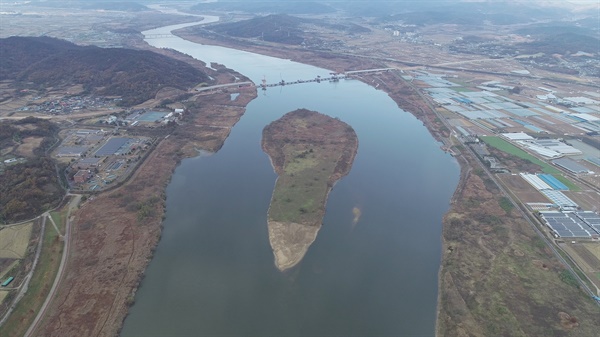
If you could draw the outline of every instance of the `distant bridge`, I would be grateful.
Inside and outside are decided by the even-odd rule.
[[[173,38],[178,37],[172,34],[146,34],[144,35],[145,39],[149,39],[166,38]]]
[[[352,78],[353,75],[384,72],[394,70],[397,68],[380,68],[378,69],[371,69],[351,71],[343,73],[338,73],[332,72],[329,77],[322,77],[318,76],[314,79],[291,81],[287,82],[283,80],[276,83],[267,83],[265,78],[259,86],[263,90],[267,90],[267,88],[272,87],[290,85],[305,83],[336,82],[342,79]],[[239,82],[202,87],[198,87],[193,90],[200,92],[210,91],[222,89],[230,87],[247,87],[254,86],[253,82],[244,81],[246,82]]]
[[[259,86],[265,91],[268,87],[272,87],[290,85],[305,83],[310,83],[315,82],[319,83],[323,81],[336,82],[342,79],[352,78],[353,75],[372,73],[384,72],[394,70],[397,68],[378,68],[376,69],[369,69],[363,70],[349,71],[342,73],[338,73],[332,72],[330,77],[323,77],[317,76],[316,78],[307,80],[300,80],[287,82],[282,79],[282,80],[276,83],[266,83],[266,79],[263,79],[262,84]]]

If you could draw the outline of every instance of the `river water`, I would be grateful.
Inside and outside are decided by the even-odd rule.
[[[435,330],[438,273],[441,251],[441,220],[458,181],[459,168],[454,158],[444,153],[420,121],[401,109],[385,94],[357,80],[316,83],[271,88],[254,99],[219,153],[184,160],[174,173],[167,190],[167,210],[162,237],[122,330],[121,337],[154,336],[432,336]],[[351,173],[337,183],[330,195],[322,229],[302,262],[290,272],[282,273],[275,268],[267,231],[267,212],[276,177],[268,157],[260,147],[262,129],[270,122],[297,108],[307,108],[339,118],[354,127],[359,139],[359,149]],[[206,62],[215,61],[242,73],[258,83],[265,77],[268,82],[289,81],[329,75],[327,70],[289,61],[220,47],[196,44],[177,38],[147,39],[152,46],[173,48]],[[149,31],[144,34],[167,34],[178,25]],[[361,209],[360,221],[353,223],[353,207]]]

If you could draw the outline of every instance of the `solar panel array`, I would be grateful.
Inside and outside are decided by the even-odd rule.
[[[70,156],[74,155],[75,156],[79,156],[85,152],[88,148],[89,147],[84,146],[63,146],[58,149],[57,155],[60,156]]]
[[[130,138],[115,137],[110,139],[109,139],[106,144],[96,151],[95,155],[100,156],[104,156],[113,155],[117,153],[121,147],[128,143],[130,140]]]
[[[564,212],[540,212],[547,226],[549,226],[555,233],[561,237],[574,238],[589,237],[600,234],[600,217],[592,212],[562,213]],[[597,223],[597,226],[592,225],[590,221]]]
[[[597,214],[593,212],[576,212],[577,216],[583,220],[598,233],[600,234],[600,215]]]

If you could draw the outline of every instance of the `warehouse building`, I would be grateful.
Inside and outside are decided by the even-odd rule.
[[[561,167],[575,174],[579,174],[594,173],[589,170],[589,169],[573,160],[569,158],[561,158],[552,161],[553,164]]]
[[[117,137],[113,137],[108,140],[105,145],[103,145],[100,149],[96,151],[95,155],[100,157],[101,156],[108,156],[112,155],[119,154],[123,149],[129,142],[132,138]]]
[[[66,146],[62,147],[59,147],[56,155],[59,157],[80,157],[86,152],[88,148],[84,146]]]

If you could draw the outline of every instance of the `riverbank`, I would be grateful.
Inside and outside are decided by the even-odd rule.
[[[537,235],[522,213],[515,209],[506,211],[502,206],[505,197],[477,159],[466,148],[453,145],[449,130],[417,89],[393,72],[363,76],[360,80],[385,92],[403,109],[421,120],[435,139],[454,152],[461,168],[461,177],[447,214],[443,219],[442,252],[438,283],[439,290],[436,334],[440,336],[497,335],[501,334],[534,336],[543,335],[592,335],[597,322],[596,317],[597,308],[575,285],[564,281],[565,269]],[[179,32],[180,36],[198,43],[213,44],[292,60],[337,71],[383,67],[387,65],[361,58],[342,57],[281,46],[273,47],[235,40],[215,41],[192,35],[190,29]]]
[[[193,97],[187,104],[186,113],[181,124],[174,128],[170,134],[159,141],[151,153],[126,184],[112,191],[89,198],[75,214],[71,239],[72,247],[64,277],[57,294],[36,334],[47,336],[113,336],[118,334],[129,307],[133,304],[136,290],[143,277],[145,269],[161,236],[161,226],[165,210],[165,189],[175,168],[182,159],[197,155],[199,150],[214,152],[219,150],[233,127],[244,113],[246,105],[257,96],[255,87],[233,88],[239,95],[233,101],[230,92],[205,93]],[[227,70],[213,71],[207,68],[207,72],[220,83],[231,81],[232,76],[240,78],[244,76]]]
[[[252,88],[252,93],[237,98],[232,104],[229,93],[206,97],[186,118],[185,126],[179,127],[158,145],[156,150],[128,185],[120,189],[94,199],[82,207],[76,230],[77,251],[70,260],[71,268],[65,286],[55,305],[56,311],[46,322],[47,335],[114,335],[126,314],[128,304],[133,303],[135,289],[160,235],[161,217],[164,211],[164,188],[179,160],[194,152],[196,147],[217,151],[230,130],[226,126],[235,122],[241,105],[245,98],[249,100],[255,93]],[[455,228],[444,226],[444,247],[459,254],[444,255],[442,274],[451,276],[454,283],[442,289],[442,302],[452,304],[439,317],[450,317],[440,327],[441,334],[452,335],[465,329],[466,333],[483,334],[498,328],[494,325],[481,325],[500,317],[515,326],[526,323],[520,316],[511,320],[494,313],[502,311],[506,296],[513,296],[507,283],[502,285],[506,292],[499,294],[493,281],[499,281],[485,274],[469,273],[470,264],[464,269],[445,269],[462,265],[470,258],[479,258],[478,263],[486,264],[486,256],[470,246],[482,242],[487,249],[487,239],[496,242],[495,236],[504,233],[502,228],[513,224],[501,222],[500,226],[481,226],[478,221],[469,223],[469,227],[458,221],[456,225],[468,235],[464,238],[453,238]],[[473,197],[468,199],[466,194],[457,194],[457,200],[465,200],[464,218],[469,219],[486,214],[480,205],[485,203],[494,213],[497,194],[477,192],[493,188],[478,183],[477,176],[482,182],[487,181],[477,174],[465,174],[464,184],[473,188]],[[510,302],[510,311],[528,307],[537,300],[525,290],[520,298]],[[524,243],[516,256],[526,256],[527,240],[532,240],[527,231],[523,229],[523,236],[517,235],[517,241]],[[501,296],[485,317],[482,312],[489,307],[477,308],[476,305],[494,300],[494,296]],[[510,265],[500,264],[495,266],[493,275],[507,275]],[[589,315],[580,315],[581,311],[568,310],[569,314],[590,322]],[[455,303],[451,302],[444,294],[455,294]],[[462,323],[470,316],[474,323],[469,326]],[[567,289],[564,296],[572,296],[574,291]],[[474,166],[474,162],[464,162],[465,167]],[[481,279],[485,279],[485,287],[479,288]],[[396,102],[408,106],[409,102],[400,100]],[[475,291],[476,297],[468,298],[471,291]],[[449,239],[458,242],[448,247]],[[551,264],[540,262],[541,269]],[[388,81],[390,89],[395,86],[394,82]],[[447,215],[446,224],[453,221]],[[560,306],[565,306],[561,294]],[[462,308],[465,310],[450,311],[454,308]],[[434,119],[425,108],[424,113]],[[574,296],[574,301],[580,301],[580,297]],[[474,197],[480,204],[473,204]],[[464,301],[464,307],[456,306]],[[105,207],[98,207],[98,201]],[[546,313],[540,310],[536,315]],[[228,111],[224,118],[223,111]]]

